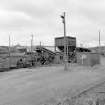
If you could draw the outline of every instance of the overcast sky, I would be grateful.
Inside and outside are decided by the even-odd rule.
[[[97,45],[98,41],[98,31],[101,30],[101,39],[102,43],[105,43],[105,0],[0,0],[0,45],[8,45],[8,37],[10,34],[12,42],[10,43],[14,45],[18,43],[24,45],[30,45],[31,35],[32,33],[34,36],[34,43],[35,45],[39,44],[40,40],[44,45],[53,45],[54,43],[54,37],[58,37],[63,35],[63,27],[62,20],[60,17],[65,10],[66,14],[66,25],[67,35],[70,36],[74,36],[76,37],[79,44],[83,42],[86,46],[90,46]]]

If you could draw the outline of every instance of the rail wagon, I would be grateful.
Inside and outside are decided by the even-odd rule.
[[[30,63],[31,59],[31,56],[21,53],[12,53],[10,56],[6,54],[5,55],[1,54],[3,55],[0,55],[0,71],[4,71],[15,68],[27,67],[27,66],[31,65],[31,61]]]
[[[36,51],[36,52],[19,53],[11,53],[9,57],[9,54],[4,54],[0,55],[0,71],[4,71],[9,70],[15,68],[21,68],[25,67],[23,68],[34,66],[42,65],[46,65],[52,63],[53,63],[55,55],[56,55],[55,53],[41,46],[37,46]]]

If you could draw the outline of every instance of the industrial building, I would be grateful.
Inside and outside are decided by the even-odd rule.
[[[56,37],[55,40],[55,46],[33,46],[32,48],[34,49],[29,50],[30,47],[18,46],[10,47],[10,52],[8,47],[3,47],[3,45],[0,49],[0,57],[1,55],[0,64],[0,68],[16,68],[32,66],[46,65],[53,64],[63,64],[64,62],[64,37]],[[91,51],[91,49],[84,48],[80,47],[77,47],[76,42],[76,37],[74,37],[66,36],[66,42],[65,40],[66,46],[66,54],[67,62],[72,63],[76,63],[84,65],[92,65],[92,66],[99,63],[99,55],[98,57],[97,53],[90,53]]]
[[[65,44],[66,42],[66,54],[68,58],[69,63],[70,62],[75,58],[76,44],[76,38],[74,37],[67,36],[66,39]],[[64,52],[64,37],[58,37],[56,38],[55,39],[55,52],[57,47],[61,52],[65,53]]]

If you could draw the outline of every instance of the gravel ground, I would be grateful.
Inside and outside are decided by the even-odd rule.
[[[88,89],[84,91],[83,91],[74,97],[67,97],[63,100],[56,104],[54,105],[105,105],[105,81]]]
[[[63,65],[47,67],[43,67],[28,69],[22,69],[10,71],[11,72],[0,73],[0,105],[43,105],[44,103],[52,105],[55,105],[56,103],[63,102],[68,102],[70,101],[69,97],[73,97],[78,93],[84,89],[86,89],[90,87],[103,81],[104,81],[105,77],[105,69],[104,65],[98,65],[91,68],[92,67],[83,67],[76,64],[70,64],[69,67],[68,71],[64,71],[63,66]],[[72,105],[70,104],[64,104],[67,105]],[[80,100],[82,99],[81,97]],[[61,101],[64,100],[66,101]]]

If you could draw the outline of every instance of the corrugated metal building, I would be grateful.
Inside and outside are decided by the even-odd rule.
[[[79,51],[76,55],[77,61],[78,64],[86,66],[93,66],[99,64],[100,64],[100,55],[98,53],[84,52],[80,52],[79,54]]]

